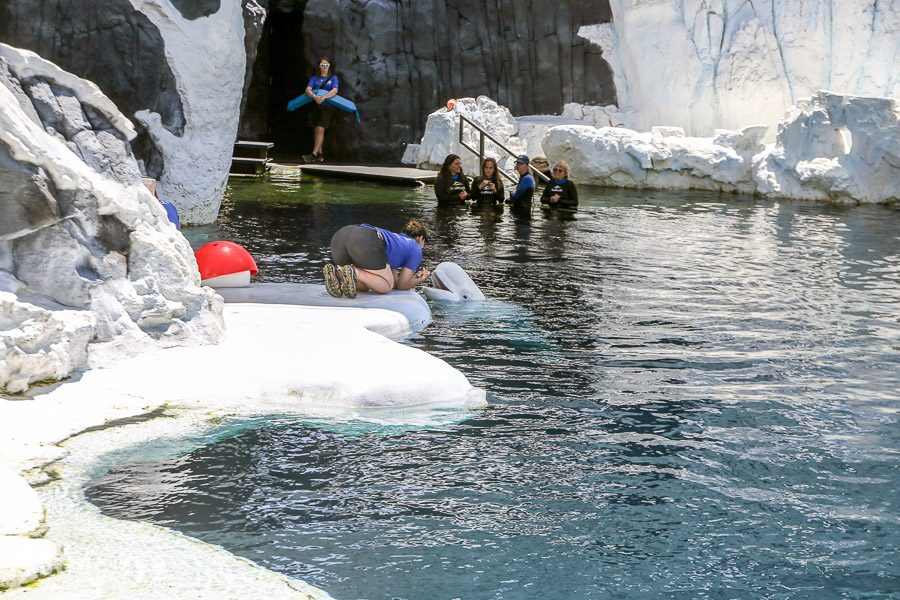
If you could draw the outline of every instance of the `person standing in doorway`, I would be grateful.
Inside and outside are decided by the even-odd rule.
[[[324,56],[319,59],[317,70],[318,74],[311,77],[304,93],[313,100],[309,116],[309,123],[314,131],[314,145],[311,153],[303,156],[305,162],[324,162],[323,145],[326,128],[330,127],[334,109],[324,105],[325,100],[337,96],[339,89],[339,79],[333,72],[330,57]],[[321,91],[326,93],[320,95]]]

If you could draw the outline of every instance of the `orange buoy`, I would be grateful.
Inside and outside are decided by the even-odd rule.
[[[449,99],[446,105],[448,111],[453,110],[456,106],[456,99],[452,98],[450,99]]]
[[[215,241],[204,245],[195,252],[195,255],[202,281],[221,276],[248,271],[250,275],[258,274],[258,268],[253,258],[248,251],[238,244],[227,241]]]

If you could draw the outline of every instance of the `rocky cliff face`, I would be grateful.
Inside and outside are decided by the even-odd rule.
[[[176,0],[110,0],[103,2],[83,2],[79,0],[8,0],[0,3],[0,41],[33,51],[70,72],[97,84],[129,118],[138,120],[138,135],[132,144],[144,174],[160,180],[159,195],[175,204],[187,224],[214,221],[224,190],[248,67],[246,49],[255,49],[260,33],[264,14],[255,0]]]
[[[596,43],[613,67],[620,109],[627,114],[627,126],[644,131],[657,124],[683,127],[689,135],[713,135],[716,128],[734,129],[757,124],[775,125],[789,107],[823,89],[846,95],[900,98],[897,62],[900,51],[900,8],[897,3],[874,0],[804,0],[800,2],[729,2],[721,0],[673,2],[669,0],[611,0],[612,21],[583,29],[580,34]],[[776,129],[770,126],[770,140]]]
[[[407,3],[363,0],[309,0],[303,19],[304,52],[310,66],[322,54],[331,56],[341,80],[342,94],[357,102],[363,118],[362,129],[349,119],[341,119],[334,131],[345,154],[399,160],[405,144],[416,141],[422,136],[427,115],[453,97],[487,95],[509,108],[514,114],[560,113],[565,103],[609,104],[617,101],[611,73],[599,47],[578,36],[580,27],[610,21],[609,1],[537,0],[527,3],[504,0],[488,3],[478,0],[462,0],[452,3],[434,0]]]
[[[96,364],[145,349],[149,345],[179,345],[216,342],[222,332],[222,300],[208,288],[200,288],[199,275],[189,243],[169,222],[161,204],[144,187],[128,141],[136,135],[131,124],[93,84],[68,73],[32,53],[0,44],[0,212],[4,216],[0,222],[0,391],[20,392],[36,381],[60,379],[89,363]]]

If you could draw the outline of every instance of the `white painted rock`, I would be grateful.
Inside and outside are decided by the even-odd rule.
[[[88,345],[94,335],[96,318],[91,312],[68,310],[47,310],[26,302],[19,302],[13,293],[0,292],[0,358],[0,385],[4,385],[7,391],[13,393],[22,392],[35,382],[48,379],[56,380],[61,379],[86,362]]]
[[[29,536],[41,536],[46,530],[44,509],[37,494],[25,480],[12,470],[4,465],[0,465],[0,513],[0,536],[20,535]]]
[[[47,576],[62,569],[64,565],[61,547],[54,542],[44,539],[36,539],[17,536],[0,536],[0,590],[23,585],[39,578]]]
[[[426,123],[425,133],[419,146],[416,163],[420,168],[435,169],[439,168],[448,154],[455,154],[461,156],[464,173],[474,176],[480,172],[477,155],[463,147],[459,141],[459,126],[461,114],[478,124],[499,141],[517,154],[526,153],[527,145],[517,137],[518,127],[516,120],[507,109],[484,95],[477,98],[458,98],[454,109],[441,108],[430,114]],[[478,132],[466,123],[463,138],[466,144],[475,149],[479,149],[479,139]],[[487,139],[485,149],[485,155],[500,159],[508,155]],[[511,167],[512,158],[507,166],[505,160],[500,162],[501,169]]]
[[[2,309],[0,318],[0,391],[19,392],[35,381],[61,379],[87,364],[99,364],[158,345],[163,346],[216,342],[222,334],[222,303],[212,290],[200,287],[199,275],[191,246],[168,220],[164,208],[145,188],[128,142],[136,135],[130,123],[93,84],[65,72],[31,52],[0,44],[0,147],[8,150],[0,162],[0,286]]]
[[[798,104],[779,125],[776,143],[754,159],[753,176],[758,192],[766,196],[854,202],[883,202],[900,200],[900,104],[892,99],[855,97],[822,91]]]
[[[900,98],[900,79],[896,76],[900,42],[900,13],[895,4],[870,0],[810,0],[789,8],[785,3],[717,2],[671,2],[667,0],[611,0],[612,22],[582,27],[577,34],[597,45],[612,68],[619,108],[628,116],[626,126],[645,131],[654,125],[682,126],[689,136],[711,136],[717,128],[738,129],[754,122],[773,126],[783,117],[786,108],[821,89],[834,89],[844,94]]]
[[[570,164],[572,178],[580,183],[625,187],[668,189],[697,189],[753,192],[750,170],[752,153],[746,152],[747,143],[743,143],[741,152],[731,146],[718,143],[712,138],[685,137],[682,130],[656,128],[653,133],[642,133],[618,127],[563,126],[551,128],[541,142],[546,154],[552,161],[564,159]],[[745,137],[758,137],[759,129],[753,128],[735,137],[743,141]]]
[[[159,197],[175,205],[183,225],[212,223],[216,219],[225,189],[238,128],[245,73],[246,55],[244,46],[245,28],[241,2],[221,2],[217,11],[203,18],[185,19],[176,4],[154,0],[130,0],[133,7],[157,26],[165,43],[167,61],[175,78],[184,113],[184,127],[181,135],[174,134],[163,125],[159,114],[140,110],[135,116],[146,128],[163,156],[164,168],[157,187]],[[264,10],[253,0],[249,0],[246,9],[251,14]],[[201,40],[215,40],[215,43],[201,43]]]

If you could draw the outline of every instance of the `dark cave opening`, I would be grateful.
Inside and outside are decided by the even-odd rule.
[[[274,6],[267,17],[259,44],[247,100],[239,129],[239,138],[245,140],[273,142],[274,146],[269,157],[284,161],[299,161],[302,154],[310,152],[313,143],[312,132],[307,123],[307,108],[289,112],[286,107],[289,101],[303,93],[311,73],[311,67],[305,57],[302,31],[304,2],[285,7]]]

